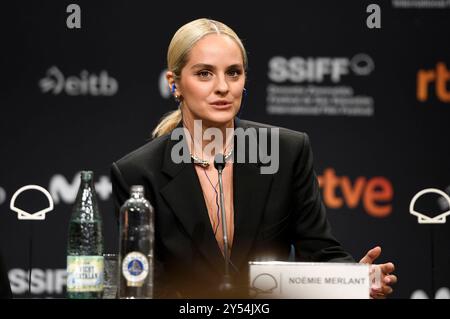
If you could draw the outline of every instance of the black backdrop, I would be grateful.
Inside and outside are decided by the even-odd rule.
[[[0,169],[0,248],[15,297],[61,297],[65,288],[65,252],[68,221],[77,188],[77,173],[82,169],[94,169],[104,223],[106,252],[115,252],[117,239],[108,174],[111,162],[148,141],[152,129],[163,114],[176,107],[162,81],[167,46],[174,32],[183,24],[196,18],[205,17],[223,21],[235,30],[243,40],[249,55],[248,93],[242,117],[306,132],[310,135],[314,152],[316,172],[321,180],[324,199],[335,234],[347,250],[359,259],[371,247],[381,244],[383,251],[379,262],[394,261],[400,281],[392,296],[397,298],[424,297],[450,297],[450,235],[448,223],[429,225],[419,224],[417,218],[409,213],[409,202],[418,191],[431,187],[450,192],[448,125],[450,118],[449,78],[450,58],[450,5],[445,1],[377,1],[381,11],[381,29],[369,29],[366,24],[368,1],[328,1],[219,2],[201,1],[155,3],[150,1],[76,1],[81,9],[81,29],[68,29],[66,23],[68,1],[34,1],[2,4],[2,81],[0,117],[1,162]],[[41,221],[20,220],[8,205],[13,195],[21,186],[36,184],[48,189],[55,201],[55,208]],[[435,216],[449,210],[449,206],[442,196],[427,194],[417,201],[416,210]],[[31,213],[45,208],[47,204],[42,194],[31,190],[19,197],[15,205]],[[32,293],[28,292],[27,270],[32,267]],[[435,79],[422,85],[419,80],[427,76]]]

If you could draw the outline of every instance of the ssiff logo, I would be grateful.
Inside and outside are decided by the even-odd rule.
[[[289,81],[295,83],[307,82],[312,83],[322,83],[327,77],[334,83],[340,82],[343,76],[350,74],[350,71],[359,76],[367,76],[372,72],[375,66],[372,58],[368,54],[360,53],[351,58],[343,57],[304,57],[296,56],[289,58],[278,56],[273,57],[269,62],[269,68],[268,77],[272,82],[280,83]]]
[[[375,63],[371,56],[365,53],[360,53],[350,57],[326,57],[320,56],[316,57],[294,56],[290,57],[280,56],[273,56],[268,63],[268,75],[269,82],[267,86],[266,109],[269,114],[279,114],[313,116],[374,116],[374,97],[357,92],[359,89],[351,84],[354,77],[367,77],[375,70]]]
[[[272,274],[266,273],[261,273],[256,276],[253,280],[251,284],[250,290],[251,290],[252,297],[260,297],[263,295],[271,295],[275,293],[280,293],[280,291],[276,291],[274,290],[279,290],[279,285],[277,280]]]
[[[10,209],[14,212],[16,212],[19,220],[45,220],[46,214],[47,213],[53,210],[54,206],[53,200],[50,194],[47,190],[40,186],[36,185],[28,185],[23,187],[22,187],[15,192],[11,199],[10,204]],[[45,208],[34,213],[29,213],[17,207],[15,203],[18,196],[28,190],[36,190],[42,193],[48,198],[49,206]]]
[[[430,193],[435,193],[442,196],[447,202],[450,206],[450,197],[444,192],[438,189],[433,188],[429,188],[421,191],[416,194],[411,200],[409,208],[410,214],[417,216],[419,224],[442,224],[446,223],[446,218],[450,213],[450,209],[449,210],[434,217],[427,216],[425,213],[420,213],[415,210],[415,204],[418,199],[425,194]]]

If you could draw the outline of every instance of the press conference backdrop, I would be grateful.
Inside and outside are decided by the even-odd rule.
[[[166,51],[172,35],[181,25],[196,18],[206,17],[225,22],[240,35],[249,53],[247,92],[242,118],[307,132],[311,138],[316,171],[321,185],[323,198],[336,238],[359,260],[371,246],[380,245],[383,249],[379,262],[395,261],[400,282],[395,286],[394,298],[450,298],[450,221],[445,219],[449,204],[444,196],[434,193],[425,194],[416,201],[415,210],[442,222],[438,224],[421,224],[408,208],[412,198],[423,189],[434,188],[450,193],[450,146],[449,142],[450,94],[450,1],[324,1],[216,2],[86,1],[34,1],[2,4],[2,11],[7,23],[2,29],[2,47],[0,129],[1,151],[0,180],[0,251],[8,270],[12,289],[15,297],[63,297],[65,292],[66,241],[68,222],[78,186],[78,172],[83,169],[93,169],[103,218],[106,253],[117,251],[117,227],[114,220],[109,169],[111,163],[149,140],[151,132],[163,114],[176,108],[164,81]],[[14,193],[24,185],[39,185],[48,190],[55,204],[42,220],[24,220],[9,206]],[[49,207],[47,198],[40,191],[30,190],[18,196],[15,206],[30,214]],[[69,28],[72,10],[67,10],[70,3],[79,5],[81,28]],[[27,273],[31,267],[31,293]]]

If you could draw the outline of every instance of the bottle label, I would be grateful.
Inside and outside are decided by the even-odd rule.
[[[103,256],[67,256],[67,290],[71,292],[98,292],[103,290],[103,284],[104,260]]]
[[[145,280],[148,275],[149,271],[149,265],[147,257],[143,254],[139,252],[130,252],[124,257],[122,265],[122,273],[127,281],[127,286],[134,287],[141,287],[144,283]]]

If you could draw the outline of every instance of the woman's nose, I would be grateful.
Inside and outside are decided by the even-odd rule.
[[[216,87],[215,89],[216,93],[223,95],[229,92],[229,86],[225,78],[226,77],[220,76],[218,77],[217,78],[217,82]]]

